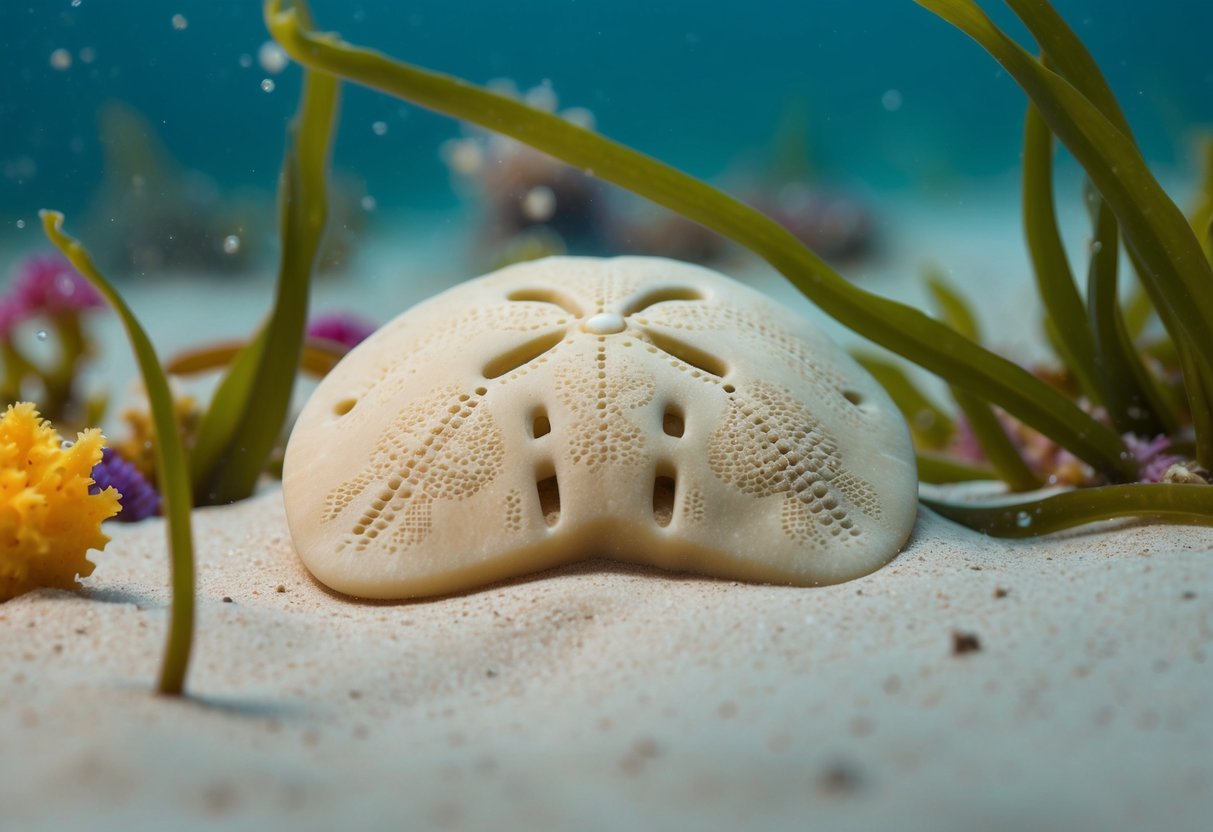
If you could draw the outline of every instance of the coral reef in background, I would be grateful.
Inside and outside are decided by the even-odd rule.
[[[0,407],[23,399],[36,401],[46,418],[60,424],[82,427],[99,422],[104,406],[104,396],[84,397],[78,388],[77,377],[82,366],[96,351],[83,326],[83,315],[106,305],[102,297],[66,259],[58,254],[34,254],[17,265],[12,282],[0,298]],[[37,358],[30,353],[35,341],[47,342],[54,349],[50,358]]]
[[[482,210],[481,246],[490,252],[509,247],[512,240],[540,229],[560,241],[559,246],[586,253],[604,253],[610,249],[611,230],[615,221],[603,183],[582,171],[506,137],[466,126],[466,137],[445,142],[440,153],[458,182],[467,187]],[[550,85],[542,85],[521,93],[512,81],[498,80],[491,85],[496,91],[551,113],[557,112],[558,100]],[[561,117],[588,129],[594,129],[593,113],[580,107],[560,111]]]
[[[699,263],[719,262],[730,250],[724,237],[679,214],[653,210],[637,203],[619,200],[588,170],[579,169],[512,139],[465,125],[465,137],[445,142],[440,153],[458,183],[466,187],[481,211],[480,246],[496,266],[557,254],[635,254],[669,257]],[[877,246],[871,210],[863,200],[844,189],[822,187],[806,174],[807,163],[768,172],[761,183],[748,185],[749,201],[788,228],[797,238],[832,262],[848,262],[871,255]],[[549,113],[557,113],[557,96],[547,84],[522,92],[510,81],[491,82],[490,89]],[[594,114],[580,107],[559,111],[560,117],[585,129],[594,129]]]
[[[100,139],[105,155],[105,175],[94,199],[88,223],[90,237],[98,241],[94,255],[103,267],[123,276],[143,276],[171,270],[218,276],[244,274],[266,263],[273,234],[272,219],[276,213],[271,194],[251,189],[226,190],[212,175],[183,165],[170,154],[146,117],[122,102],[110,102],[100,109]],[[323,242],[318,263],[321,272],[337,272],[345,268],[357,252],[366,231],[367,213],[373,206],[361,178],[335,174],[329,193],[330,231]]]
[[[90,549],[103,550],[109,538],[100,530],[102,521],[120,512],[119,494],[113,487],[91,494],[93,467],[101,460],[104,438],[96,428],[79,433],[75,442],[64,441],[50,423],[42,419],[31,402],[11,405],[0,418],[0,602],[40,587],[71,589],[78,588],[77,576],[87,577],[96,566],[85,557]]]
[[[841,190],[831,190],[804,180],[794,180],[758,191],[749,199],[750,203],[792,232],[794,236],[826,260],[833,263],[846,263],[873,255],[877,245],[875,226],[870,208],[859,197]]]
[[[201,271],[211,274],[230,274],[248,270],[262,253],[263,242],[271,231],[260,218],[274,215],[267,197],[246,194],[226,198],[212,176],[183,166],[166,150],[149,121],[129,105],[112,101],[100,108],[100,139],[105,155],[105,177],[96,195],[89,222],[92,238],[98,241],[96,257],[100,263],[118,273],[139,275],[170,269]]]

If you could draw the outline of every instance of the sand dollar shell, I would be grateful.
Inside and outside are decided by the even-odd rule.
[[[909,536],[917,506],[915,462],[907,426],[881,387],[816,327],[741,284],[704,268],[656,258],[561,258],[518,264],[446,291],[398,317],[350,353],[318,387],[299,418],[288,445],[283,483],[289,525],[300,558],[319,580],[337,591],[372,598],[405,598],[458,591],[585,558],[602,557],[741,580],[809,585],[838,582],[866,574],[891,560]]]

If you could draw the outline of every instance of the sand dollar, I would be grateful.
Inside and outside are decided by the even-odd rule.
[[[370,598],[401,598],[453,592],[587,558],[602,557],[741,580],[807,585],[834,583],[866,574],[889,561],[907,540],[916,512],[916,470],[908,429],[889,398],[873,379],[814,326],[747,287],[710,270],[662,258],[558,258],[516,265],[450,289],[399,316],[351,352],[320,384],[296,423],[287,452],[282,486],[293,540],[303,562],[321,582],[340,592]]]

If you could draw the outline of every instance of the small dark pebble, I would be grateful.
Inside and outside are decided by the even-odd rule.
[[[999,599],[1007,597],[1010,591],[1009,589],[1002,587],[996,587],[994,590],[993,597]]]
[[[864,785],[864,778],[860,770],[850,763],[843,761],[834,761],[828,765],[818,778],[817,785],[822,792],[833,795],[841,795],[853,793]]]
[[[492,669],[488,669],[485,673],[486,677],[490,678],[494,678],[498,675],[496,671]]]
[[[982,650],[980,640],[976,634],[959,631],[952,631],[952,655],[961,655]]]
[[[279,593],[284,593],[286,592],[286,588],[283,584],[279,584],[278,586],[277,584],[276,591]]]
[[[223,603],[233,603],[233,598],[229,596],[225,596],[221,599]]]
[[[1197,595],[1195,591],[1188,590],[1190,591],[1184,591],[1180,597],[1184,600],[1191,600],[1195,599]]]

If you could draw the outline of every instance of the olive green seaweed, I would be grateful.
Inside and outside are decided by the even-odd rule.
[[[696,179],[561,118],[454,78],[397,62],[375,52],[348,45],[333,35],[313,32],[296,4],[284,10],[282,0],[268,0],[264,9],[271,34],[291,57],[310,68],[325,71],[513,138],[673,210],[745,246],[769,262],[824,311],[849,328],[949,381],[1000,407],[1050,437],[1115,480],[1134,480],[1137,466],[1117,434],[1082,411],[1072,401],[1015,364],[980,347],[916,310],[851,286],[778,223]]]
[[[44,209],[40,215],[47,238],[65,255],[75,268],[97,288],[119,315],[140,368],[156,433],[155,460],[169,542],[171,574],[171,611],[165,651],[157,691],[167,695],[181,695],[184,691],[193,638],[195,598],[195,577],[191,520],[192,498],[186,454],[175,421],[173,400],[167,379],[148,336],[123,298],[97,270],[90,256],[80,243],[62,231],[63,214]]]
[[[304,338],[311,280],[326,221],[325,178],[339,96],[338,80],[323,72],[306,72],[298,115],[292,124],[280,182],[279,207],[282,250],[275,300],[270,316],[255,338],[237,355],[220,384],[200,425],[192,456],[192,477],[202,504],[218,504],[243,499],[252,493],[279,438],[286,419],[297,369],[304,354]]]
[[[231,341],[212,344],[205,347],[190,349],[176,355],[166,363],[165,370],[172,376],[191,376],[229,367],[249,345],[249,341]],[[349,350],[345,345],[322,339],[308,337],[305,341],[301,352],[300,369],[313,377],[321,378],[333,369]]]
[[[1067,259],[1057,222],[1053,190],[1053,137],[1037,110],[1029,104],[1025,120],[1022,185],[1022,211],[1026,243],[1040,297],[1050,324],[1052,340],[1063,363],[1074,376],[1083,392],[1092,402],[1101,403],[1102,397],[1096,363],[1094,339],[1088,324],[1086,310]]]
[[[976,481],[989,481],[998,479],[998,474],[994,469],[988,466],[972,464],[931,453],[921,453],[916,456],[919,479],[922,483],[941,484]]]
[[[1042,483],[1025,461],[1005,430],[993,408],[981,398],[962,388],[953,385],[950,389],[953,398],[966,419],[976,441],[997,475],[1014,491],[1028,491],[1039,487]],[[975,343],[981,343],[981,335],[976,317],[964,298],[947,284],[937,269],[928,268],[926,278],[927,286],[945,324]]]
[[[1205,138],[1201,141],[1200,153],[1202,168],[1202,174],[1197,201],[1189,217],[1190,223],[1205,249],[1208,261],[1213,264],[1213,135]]]
[[[853,351],[851,356],[881,384],[907,421],[917,447],[929,450],[917,454],[918,478],[923,482],[935,484],[999,479],[999,472],[988,465],[967,463],[938,453],[949,445],[956,433],[955,421],[920,390],[901,367],[892,362],[863,351]]]
[[[1030,537],[1058,531],[1093,522],[1130,517],[1150,517],[1186,524],[1213,525],[1213,487],[1196,484],[1153,484],[1124,484],[1077,489],[1026,502],[993,506],[946,502],[923,496],[920,502],[941,515],[971,528],[999,537]]]
[[[1023,181],[1025,236],[1046,314],[1045,328],[1063,363],[1089,401],[1106,409],[1111,427],[1088,415],[1062,392],[979,345],[975,322],[959,296],[939,283],[931,287],[947,322],[850,285],[774,221],[703,183],[653,159],[550,114],[460,80],[403,63],[314,30],[303,3],[266,0],[265,13],[269,31],[291,57],[308,67],[400,97],[413,103],[502,134],[645,197],[738,242],[766,260],[821,309],[846,326],[948,382],[994,469],[1012,488],[1028,489],[1040,484],[995,416],[994,406],[1058,443],[1115,483],[1135,480],[1139,464],[1116,432],[1145,436],[1168,433],[1175,449],[1185,447],[1173,391],[1152,374],[1133,342],[1154,309],[1169,337],[1151,347],[1171,351],[1182,374],[1198,464],[1213,463],[1213,270],[1199,237],[1150,172],[1120,108],[1089,52],[1046,0],[1005,0],[1036,40],[1043,56],[1038,60],[998,29],[973,0],[915,0],[971,37],[1001,64],[1028,94]],[[1209,522],[1213,507],[1198,486],[1135,485],[1089,489],[1023,505],[1047,518],[1056,510],[1072,513],[1067,518],[1028,523],[1027,529],[979,513],[1019,511],[1013,508],[956,507],[953,516],[997,534],[1035,534],[1103,517],[1148,514],[1185,522]],[[1085,302],[1063,250],[1054,207],[1052,158],[1054,136],[1079,160],[1094,187],[1090,199],[1094,235]],[[911,424],[924,413],[929,424],[913,428],[920,448],[945,447],[955,427],[897,368],[882,359],[862,358],[884,382]],[[988,474],[992,470],[926,454],[919,456],[923,481],[958,481]],[[1117,291],[1121,237],[1141,288],[1126,319]],[[1192,219],[1199,232],[1209,221],[1205,200]]]
[[[1033,490],[1041,486],[1042,482],[1033,472],[1007,434],[995,411],[990,405],[973,394],[962,389],[952,388],[952,395],[959,409],[963,413],[982,452],[997,474],[997,478],[1003,480],[1012,491],[1020,492]]]
[[[1175,433],[1179,419],[1166,402],[1155,379],[1146,368],[1132,340],[1119,303],[1118,284],[1118,259],[1116,221],[1106,203],[1091,193],[1089,201],[1095,232],[1091,247],[1087,293],[1090,318],[1095,339],[1097,375],[1104,389],[1102,400],[1112,422],[1118,430],[1144,436]]]
[[[1061,245],[1052,198],[1051,157],[1053,138],[1038,109],[1029,103],[1026,119],[1024,161],[1024,225],[1042,296],[1060,339],[1066,342],[1063,351],[1082,350],[1081,367],[1068,363],[1090,401],[1104,406],[1117,430],[1148,436],[1176,430],[1177,419],[1142,362],[1132,341],[1134,332],[1139,333],[1150,307],[1148,301],[1135,310],[1136,330],[1129,328],[1120,307],[1116,278],[1119,253],[1119,228],[1115,216],[1094,188],[1085,189],[1095,231],[1091,249],[1087,288],[1089,327],[1081,318],[1082,306]],[[1007,0],[1045,51],[1040,61],[1043,67],[1054,69],[1091,101],[1127,139],[1133,140],[1130,126],[1095,61],[1072,30],[1049,4],[1031,0]],[[1057,280],[1042,279],[1042,268],[1056,274]],[[1066,287],[1065,299],[1056,299],[1058,284]]]
[[[1184,381],[1194,419],[1198,462],[1206,467],[1213,463],[1213,421],[1207,420],[1208,402],[1197,402],[1213,389],[1213,271],[1187,219],[1154,178],[1113,104],[1107,102],[1092,77],[1097,71],[1079,41],[1044,0],[1007,0],[1010,6],[1044,46],[1045,51],[1064,74],[1054,73],[1002,32],[972,0],[914,0],[975,39],[1019,83],[1052,131],[1078,160],[1119,221],[1129,255],[1161,319],[1182,353],[1187,353]],[[1074,85],[1080,84],[1103,105],[1103,110]]]
[[[975,343],[981,344],[982,337],[978,320],[970,305],[960,293],[948,283],[939,267],[930,265],[924,268],[924,281],[930,296],[944,324]]]
[[[892,362],[865,351],[852,351],[852,357],[872,375],[888,393],[909,425],[917,446],[937,450],[945,448],[955,434],[956,426],[951,416],[929,398],[916,386],[903,369]]]

